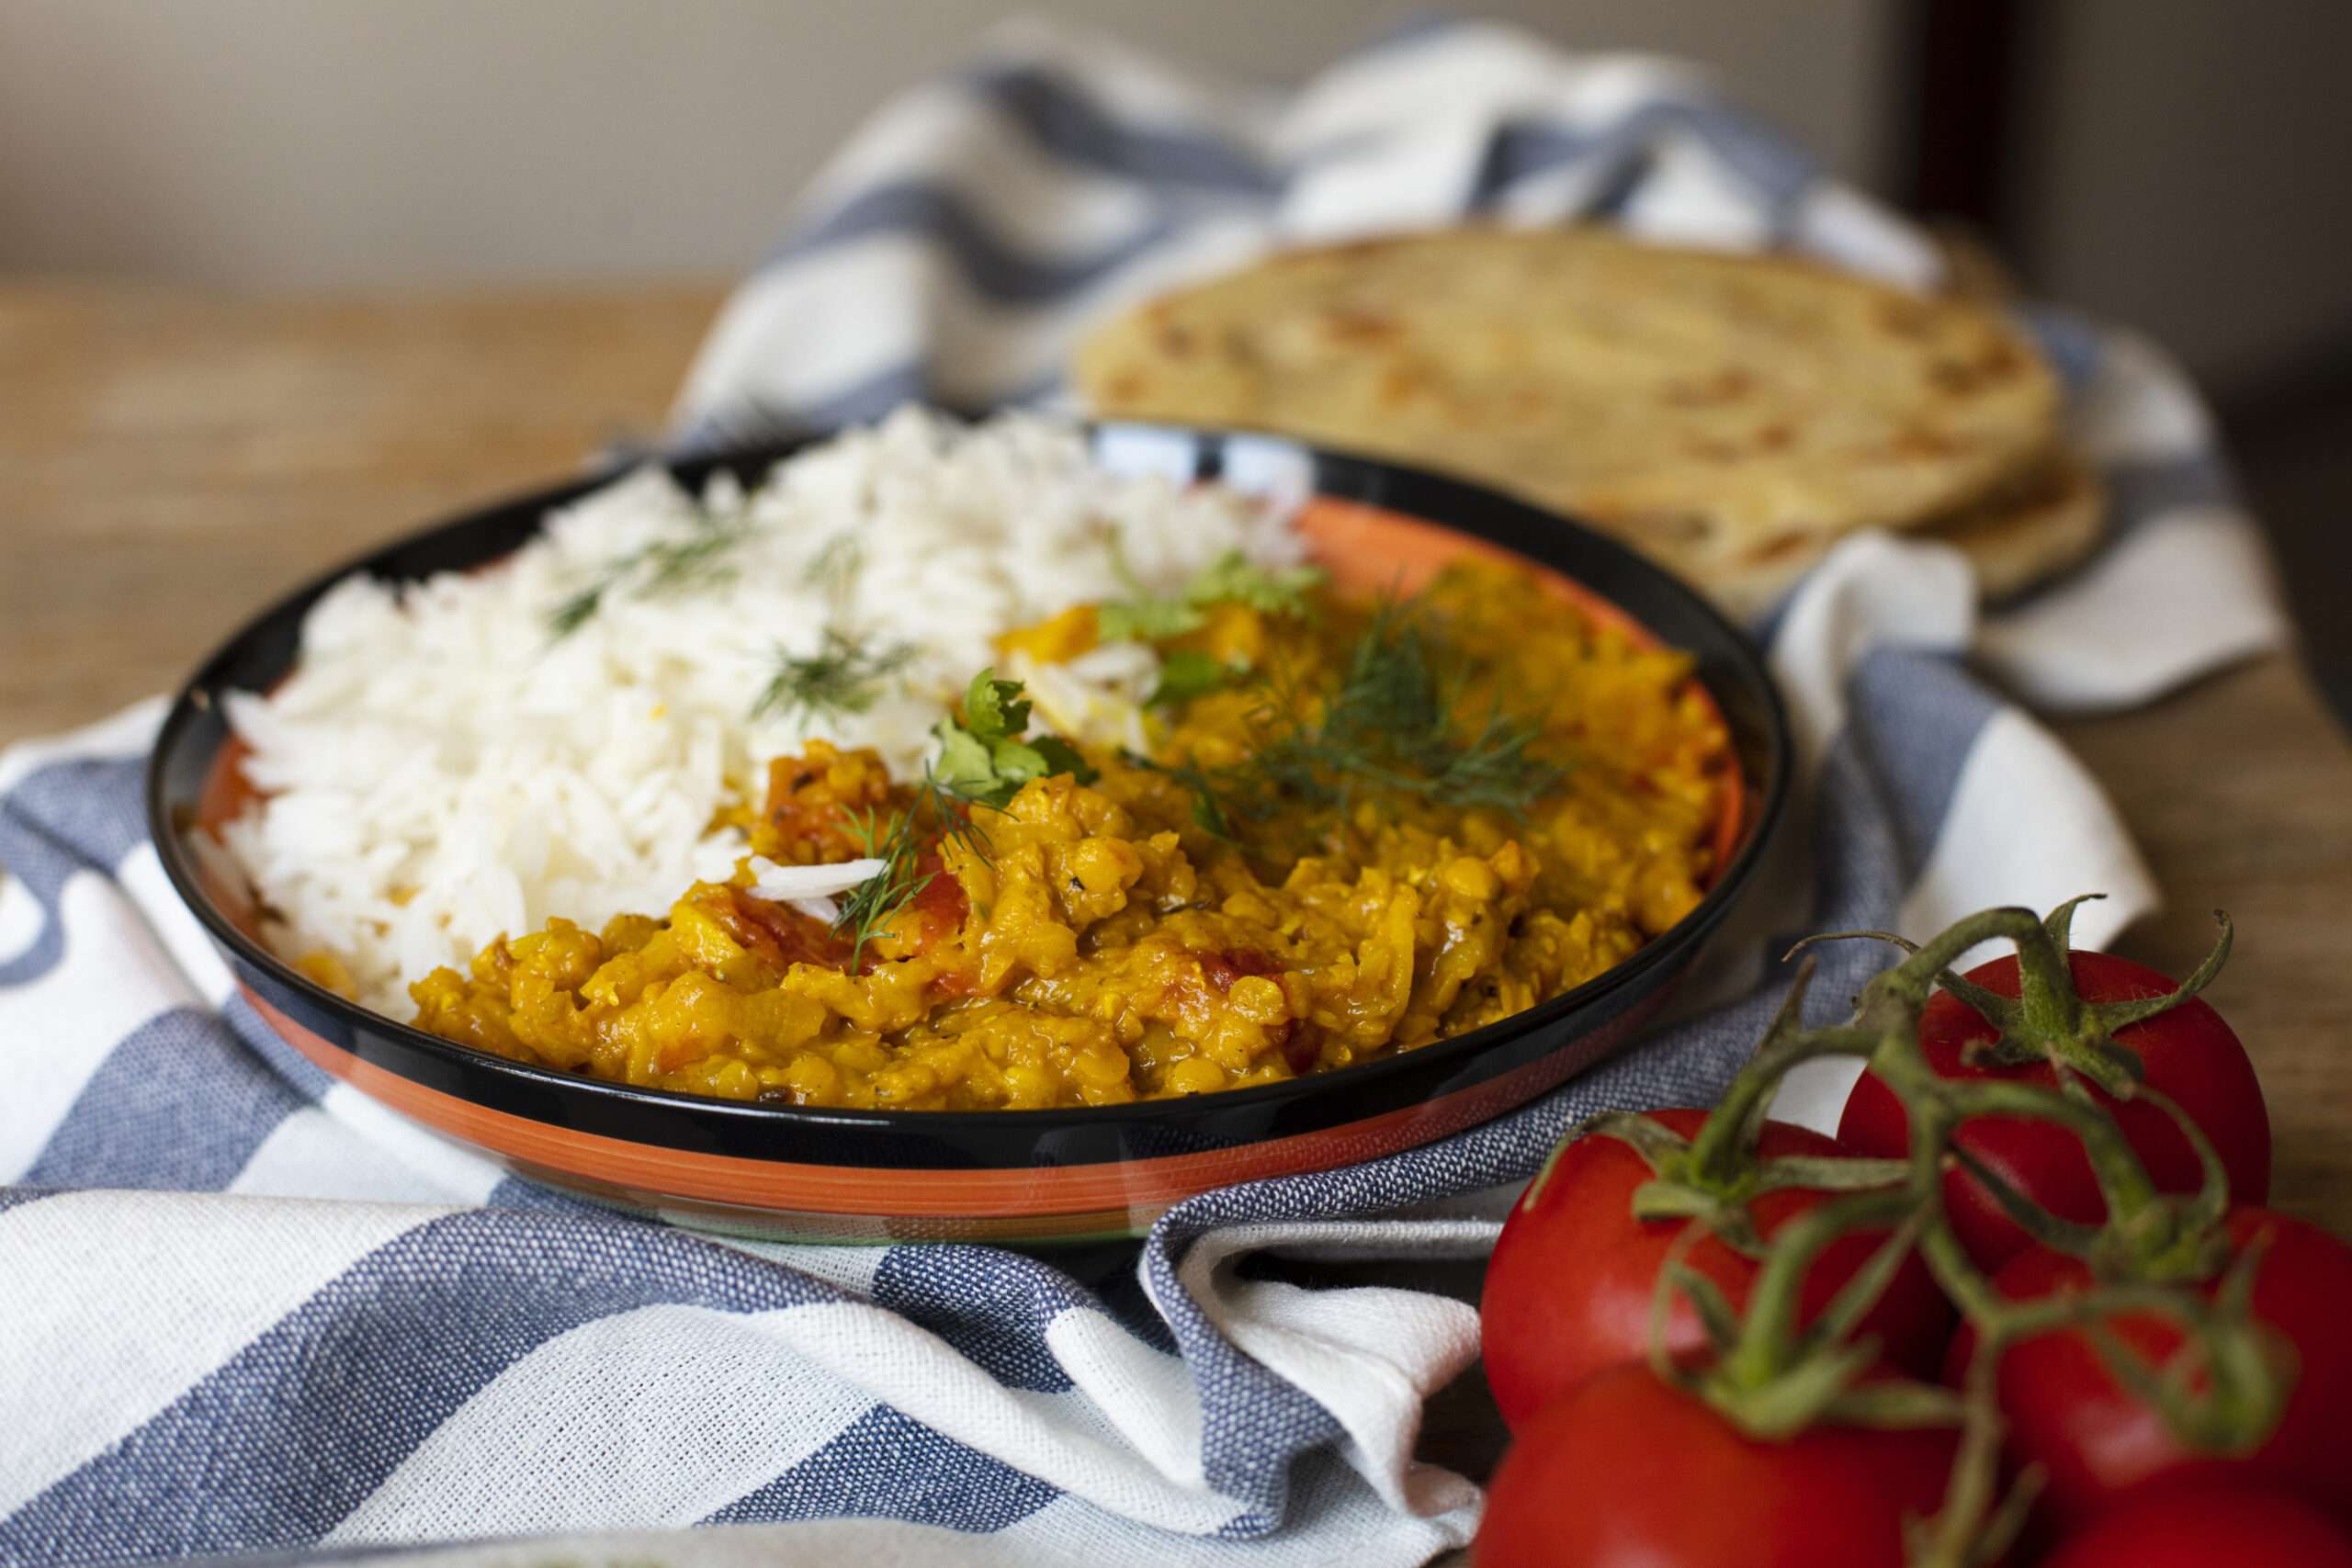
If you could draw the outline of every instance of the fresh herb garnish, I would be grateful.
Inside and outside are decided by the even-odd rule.
[[[1339,682],[1322,700],[1270,680],[1256,720],[1261,731],[1249,759],[1214,771],[1188,764],[1164,769],[1194,791],[1196,820],[1262,818],[1286,807],[1346,807],[1358,789],[1370,788],[1419,796],[1439,805],[1520,812],[1556,786],[1564,773],[1559,766],[1530,753],[1542,733],[1540,722],[1506,712],[1498,695],[1475,728],[1458,733],[1453,716],[1463,705],[1462,682],[1440,671],[1460,661],[1446,649],[1428,614],[1417,604],[1382,604],[1351,649]]]
[[[1170,706],[1220,690],[1248,674],[1247,664],[1227,662],[1196,649],[1175,649],[1163,656],[1155,687],[1145,702],[1146,707]]]
[[[846,532],[833,536],[809,560],[806,570],[812,583],[829,594],[837,597],[844,593],[864,566],[865,546],[856,535]]]
[[[1559,784],[1562,769],[1528,753],[1543,731],[1538,722],[1505,713],[1498,694],[1474,732],[1458,736],[1452,718],[1463,697],[1461,680],[1440,673],[1444,665],[1460,663],[1442,648],[1428,613],[1415,604],[1382,603],[1351,649],[1340,683],[1312,724],[1293,716],[1288,729],[1271,738],[1250,764],[1279,794],[1313,803],[1344,805],[1355,783],[1416,794],[1445,806],[1521,810]]]
[[[942,719],[934,730],[942,748],[934,771],[939,784],[961,798],[1002,809],[1028,780],[1057,773],[1070,773],[1081,784],[1091,784],[1098,774],[1069,742],[1049,735],[1023,740],[1032,705],[1020,682],[996,679],[992,670],[980,671],[965,695],[961,723],[952,716]]]
[[[1134,597],[1097,606],[1097,631],[1103,641],[1156,641],[1183,635],[1207,625],[1204,606],[1220,602],[1238,602],[1267,614],[1304,615],[1306,592],[1323,581],[1324,572],[1312,566],[1265,568],[1250,561],[1239,550],[1231,550],[1194,574],[1176,597],[1156,597],[1142,593],[1132,573],[1120,567]]]
[[[851,939],[852,952],[847,969],[853,975],[859,971],[865,946],[895,934],[884,926],[929,885],[931,874],[917,874],[915,866],[921,849],[914,810],[894,814],[886,823],[871,809],[862,816],[852,814],[851,828],[868,857],[883,860],[884,869],[847,892],[841,904],[831,930]]]
[[[924,851],[944,841],[957,842],[984,861],[989,856],[987,835],[970,818],[965,807],[927,773],[915,804],[885,818],[874,809],[851,816],[850,827],[867,857],[881,859],[884,869],[845,894],[831,929],[853,942],[848,972],[858,972],[865,946],[897,934],[887,925],[926,889],[937,873],[917,870]],[[926,810],[936,825],[936,835],[926,835],[922,822]]]
[[[1201,609],[1182,599],[1142,599],[1104,603],[1097,606],[1097,628],[1103,642],[1151,642],[1175,637],[1198,629],[1207,623]]]
[[[912,660],[917,649],[904,642],[870,649],[839,628],[827,628],[818,652],[796,657],[777,649],[777,670],[751,710],[753,719],[800,713],[811,717],[865,713],[879,695],[884,682]]]
[[[1186,587],[1185,597],[1196,605],[1232,600],[1265,613],[1297,615],[1305,613],[1306,592],[1322,582],[1326,574],[1319,568],[1305,565],[1279,568],[1262,567],[1250,561],[1237,549],[1225,553],[1194,576]]]
[[[1193,795],[1192,816],[1196,825],[1214,837],[1231,843],[1238,840],[1225,810],[1218,781],[1197,762],[1190,759],[1176,763],[1159,763],[1137,753],[1125,752],[1125,759],[1134,765],[1165,774],[1187,789]]]
[[[990,670],[982,670],[965,694],[963,721],[944,717],[937,728],[941,754],[926,772],[915,803],[886,818],[873,809],[852,818],[850,827],[867,856],[884,862],[882,871],[846,893],[832,929],[852,940],[851,972],[858,970],[865,944],[895,935],[888,923],[923,892],[935,874],[916,869],[924,852],[939,842],[955,841],[985,861],[989,855],[989,837],[969,814],[974,804],[1002,808],[1029,779],[1065,772],[1088,784],[1099,775],[1068,742],[1048,735],[1022,740],[1032,707],[1020,682],[997,680]]]
[[[626,588],[644,597],[655,597],[725,581],[734,577],[735,566],[726,558],[752,534],[749,517],[740,513],[719,513],[697,510],[695,531],[681,537],[655,540],[605,563],[593,581],[557,604],[547,615],[548,628],[555,640],[565,638],[593,619],[608,598]]]

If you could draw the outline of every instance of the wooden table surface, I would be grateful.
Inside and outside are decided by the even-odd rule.
[[[484,498],[565,475],[602,443],[657,431],[721,291],[690,283],[586,291],[255,301],[132,286],[0,279],[0,742],[76,725],[172,683],[244,615],[296,581],[382,538]],[[2210,909],[2226,907],[2239,924],[2236,953],[2211,995],[2239,1026],[2263,1077],[2277,1128],[2277,1203],[2352,1235],[2352,752],[2290,660],[2276,656],[2222,674],[2141,712],[2054,725],[2114,795],[2173,904],[2130,936],[2126,950],[2172,974],[2190,968],[2211,938]],[[1435,1425],[1478,1428],[1484,1420],[1435,1414]]]

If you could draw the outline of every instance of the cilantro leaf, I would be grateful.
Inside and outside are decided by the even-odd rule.
[[[947,719],[943,719],[934,731],[941,743],[941,752],[934,763],[934,773],[943,784],[956,793],[977,797],[977,792],[992,786],[996,771],[989,744]]]
[[[1283,568],[1268,568],[1256,565],[1237,550],[1228,551],[1194,576],[1184,592],[1187,602],[1197,604],[1233,600],[1265,613],[1296,615],[1306,611],[1306,593],[1325,579],[1321,569],[1304,565]]]
[[[995,679],[992,669],[985,669],[974,677],[964,698],[965,726],[975,735],[989,742],[1018,735],[1026,727],[1032,708],[1021,682]]]
[[[1140,594],[1128,600],[1108,602],[1097,606],[1098,634],[1105,642],[1166,640],[1205,626],[1204,605],[1235,601],[1262,613],[1298,615],[1306,613],[1306,592],[1324,581],[1325,573],[1312,565],[1266,569],[1250,561],[1238,550],[1229,550],[1194,574],[1177,597],[1162,598]]]
[[[1247,671],[1247,664],[1228,664],[1207,653],[1193,649],[1176,649],[1163,656],[1157,684],[1146,701],[1146,706],[1170,706],[1224,688]]]
[[[1060,738],[1047,735],[1035,738],[1024,750],[1032,750],[1041,758],[1043,764],[1041,775],[1068,773],[1082,784],[1091,784],[1100,774],[1088,763],[1075,747]]]
[[[1023,785],[1034,778],[1069,773],[1081,784],[1091,784],[1099,774],[1068,741],[1048,735],[1023,740],[1032,707],[1021,682],[995,679],[992,670],[982,670],[967,689],[961,723],[953,716],[943,718],[934,730],[942,749],[932,771],[939,784],[959,797],[1002,809]]]
[[[1049,766],[1044,754],[1035,747],[1017,740],[1002,740],[992,746],[992,763],[999,778],[1023,783],[1048,773]]]
[[[1187,634],[1206,626],[1206,616],[1199,608],[1180,599],[1142,599],[1104,603],[1096,608],[1098,634],[1103,642],[1164,640]]]

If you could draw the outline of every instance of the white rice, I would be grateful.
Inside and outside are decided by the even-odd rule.
[[[937,717],[992,654],[992,637],[1084,601],[1124,596],[1120,559],[1150,592],[1167,592],[1232,548],[1267,565],[1295,561],[1302,547],[1278,511],[1223,490],[1101,472],[1072,428],[1022,414],[967,428],[911,409],[784,462],[752,493],[721,480],[702,500],[715,514],[741,513],[751,531],[725,558],[732,575],[666,593],[616,590],[569,637],[550,637],[549,611],[630,550],[703,529],[695,501],[656,468],[639,472],[550,515],[544,533],[497,568],[395,588],[361,577],[338,584],[308,615],[298,668],[272,694],[231,695],[228,716],[252,751],[245,772],[268,798],[223,834],[273,918],[267,937],[288,957],[325,950],[345,964],[367,1004],[405,1017],[405,982],[559,915],[594,928],[623,910],[660,913],[694,877],[725,877],[747,848],[738,834],[707,830],[721,807],[763,793],[765,762],[816,738],[877,749],[902,778],[921,769]],[[905,643],[915,652],[865,713],[750,716],[777,655],[818,651],[830,626],[873,647]]]

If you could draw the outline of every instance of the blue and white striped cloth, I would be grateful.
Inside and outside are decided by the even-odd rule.
[[[2099,789],[2037,723],[1969,667],[2043,705],[2129,704],[2278,638],[2259,558],[2192,390],[2148,344],[2051,316],[2035,321],[2067,375],[2077,436],[2108,468],[2121,510],[2117,538],[2092,569],[2007,615],[1981,620],[1957,556],[1871,536],[1844,545],[1765,628],[1798,726],[1804,792],[1779,865],[1667,1026],[1630,1055],[1497,1124],[1377,1164],[1210,1194],[1168,1214],[1136,1258],[1085,1283],[1052,1262],[967,1246],[836,1250],[728,1243],[616,1218],[524,1187],[328,1080],[272,1041],[167,890],[140,822],[137,779],[158,705],[1,756],[0,1131],[0,1563],[40,1563],[531,1536],[577,1560],[1415,1564],[1470,1536],[1476,1488],[1413,1459],[1421,1401],[1475,1358],[1475,1314],[1458,1300],[1397,1288],[1302,1289],[1243,1266],[1252,1255],[1433,1258],[1482,1253],[1503,1202],[1564,1127],[1598,1108],[1708,1100],[1779,999],[1774,955],[1792,934],[1826,926],[1928,930],[1980,905],[2109,892],[2077,924],[2096,942],[2154,906],[2157,892]],[[1103,43],[1016,28],[980,66],[886,106],[805,197],[788,238],[729,306],[682,400],[682,429],[706,441],[752,408],[815,424],[875,415],[910,395],[972,404],[1042,395],[1080,323],[1150,288],[1286,241],[1484,214],[1527,223],[1596,213],[1653,235],[1804,250],[1879,275],[1927,281],[1934,260],[1918,237],[1669,65],[1564,54],[1508,30],[1461,25],[1423,29],[1346,60],[1288,97],[1204,85]],[[1825,1120],[1845,1086],[1818,1078],[1792,1088],[1789,1110]],[[1822,998],[1845,995],[1868,953],[1832,949]],[[520,1562],[512,1549],[463,1548],[450,1562]]]

